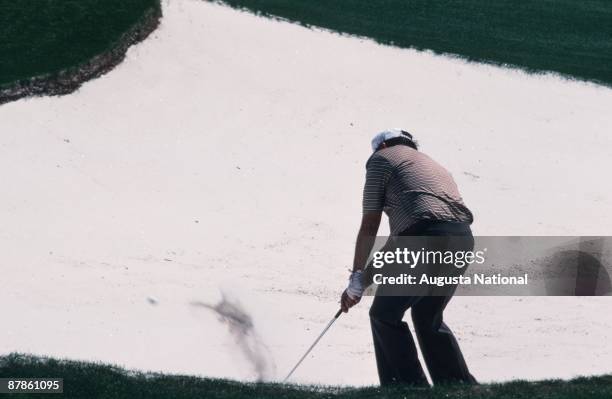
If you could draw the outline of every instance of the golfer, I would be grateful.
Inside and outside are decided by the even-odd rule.
[[[473,220],[472,214],[463,202],[451,174],[428,156],[418,151],[418,146],[410,133],[396,128],[378,133],[372,140],[373,153],[366,164],[366,180],[363,195],[363,214],[356,244],[353,268],[348,287],[341,296],[341,307],[344,312],[359,302],[365,288],[363,273],[377,233],[383,211],[388,215],[391,236],[457,236],[467,238],[473,247],[473,239],[470,226]],[[416,347],[407,323],[402,321],[406,311],[410,308],[418,341],[433,384],[458,383],[477,383],[469,371],[458,344],[451,330],[443,321],[443,312],[457,287],[453,287],[442,296],[376,296],[369,311],[378,371],[381,385],[406,384],[425,386],[429,385],[419,360]]]

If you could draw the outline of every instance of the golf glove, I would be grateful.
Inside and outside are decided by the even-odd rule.
[[[349,278],[349,284],[346,290],[347,295],[353,300],[359,298],[363,295],[364,289],[365,289],[363,285],[362,278],[363,270],[358,270],[353,272],[352,272]]]

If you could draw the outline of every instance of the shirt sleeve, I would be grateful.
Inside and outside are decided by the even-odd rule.
[[[392,172],[392,168],[388,161],[381,157],[372,157],[368,162],[366,166],[366,179],[363,194],[363,212],[378,212],[383,211],[385,203],[385,193],[388,182]]]

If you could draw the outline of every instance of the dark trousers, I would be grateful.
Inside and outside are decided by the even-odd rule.
[[[418,342],[431,377],[434,384],[461,383],[475,384],[476,380],[469,371],[457,341],[449,327],[443,322],[443,312],[453,295],[454,289],[442,296],[376,296],[370,309],[370,318],[379,377],[381,385],[406,384],[425,386],[429,385],[419,360],[414,340],[407,324],[402,320],[406,311],[410,308]],[[443,236],[471,236],[470,225],[444,222],[425,222],[413,227],[400,235]]]

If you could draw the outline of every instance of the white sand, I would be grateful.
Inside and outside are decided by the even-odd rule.
[[[165,1],[162,25],[147,41],[130,49],[125,63],[70,96],[24,100],[0,106],[0,180],[4,188],[0,201],[0,233],[3,324],[0,353],[16,351],[116,363],[131,368],[251,380],[254,376],[214,314],[188,307],[190,300],[217,301],[220,287],[231,287],[252,312],[257,328],[273,354],[281,379],[333,314],[352,259],[352,247],[359,220],[364,168],[373,131],[397,125],[412,130],[426,151],[451,170],[476,218],[475,233],[494,235],[607,235],[612,225],[610,174],[612,89],[469,63],[277,22],[196,0]],[[612,362],[610,298],[461,298],[452,301],[446,318],[456,332],[475,376],[484,381],[562,377],[610,372]],[[377,382],[367,315],[367,299],[352,312],[343,316],[294,376],[297,382],[364,385]]]

